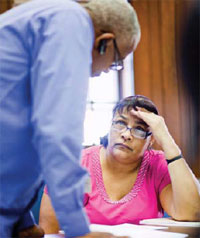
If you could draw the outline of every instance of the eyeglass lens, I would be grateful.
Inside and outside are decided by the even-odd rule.
[[[117,121],[113,122],[113,128],[121,132],[128,130],[130,130],[130,132],[132,136],[140,139],[144,139],[148,137],[150,134],[151,136],[151,132],[144,131],[136,128],[130,128],[124,124],[122,124]]]
[[[123,60],[119,59],[121,58],[120,55],[119,48],[118,50],[117,44],[115,40],[116,39],[113,39],[114,49],[114,62],[111,64],[110,69],[112,70],[119,71],[124,69],[124,67]]]

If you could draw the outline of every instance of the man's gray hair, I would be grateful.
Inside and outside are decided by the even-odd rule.
[[[85,4],[84,3],[84,7],[89,11],[93,21],[94,26],[101,30],[102,32],[103,33],[108,32],[112,32],[118,39],[122,38],[126,41],[130,41],[133,37],[134,36],[140,34],[140,27],[136,13],[132,6],[125,0],[92,0]]]

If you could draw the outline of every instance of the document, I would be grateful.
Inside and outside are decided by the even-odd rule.
[[[115,235],[128,236],[131,238],[179,238],[184,238],[188,236],[187,234],[178,233],[163,231],[158,230],[160,229],[167,228],[165,227],[147,226],[128,224],[115,225],[113,226],[105,225],[91,224],[90,226],[90,230],[94,232],[109,232],[114,234]],[[45,238],[62,238],[65,236],[62,234],[48,234],[43,237]]]
[[[188,222],[176,221],[171,218],[157,218],[155,219],[148,219],[142,220],[141,219],[140,224],[154,225],[169,226],[176,226],[193,227],[200,227],[200,222]]]
[[[64,238],[64,235],[58,234],[45,234],[44,238]]]
[[[105,225],[101,225],[91,224],[90,227],[91,231],[111,232],[112,233],[115,235],[123,235],[128,236],[131,238],[176,238],[184,238],[188,236],[187,234],[180,233],[176,233],[164,231],[160,231],[158,227],[151,227],[139,225],[126,224],[111,226]]]

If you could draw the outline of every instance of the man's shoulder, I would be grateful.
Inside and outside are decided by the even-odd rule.
[[[1,24],[3,19],[4,23],[9,22],[7,23],[12,23],[12,19],[14,21],[20,19],[37,19],[37,15],[38,17],[45,16],[48,18],[49,14],[51,17],[53,13],[57,13],[65,11],[69,11],[72,14],[77,12],[78,14],[82,15],[87,14],[85,10],[81,5],[74,1],[68,0],[32,0],[34,1],[29,1],[23,4],[17,6],[11,9],[0,15]]]
[[[37,4],[33,4],[33,2],[32,0],[32,4],[36,6],[37,8],[38,6],[43,7],[48,9],[52,8],[54,9],[67,10],[67,9],[75,11],[85,12],[84,8],[79,4],[75,1],[69,0],[37,0]]]

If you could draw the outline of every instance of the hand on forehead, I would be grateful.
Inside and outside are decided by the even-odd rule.
[[[119,112],[116,113],[115,118],[118,117],[116,118],[120,118],[126,120],[128,122],[132,121],[133,119],[135,123],[140,124],[144,126],[148,127],[148,125],[142,118],[137,115],[138,114],[133,113],[133,111],[136,112],[138,112],[133,109],[127,111],[125,108],[121,113]],[[143,108],[141,108],[141,111],[150,113],[149,111]]]

